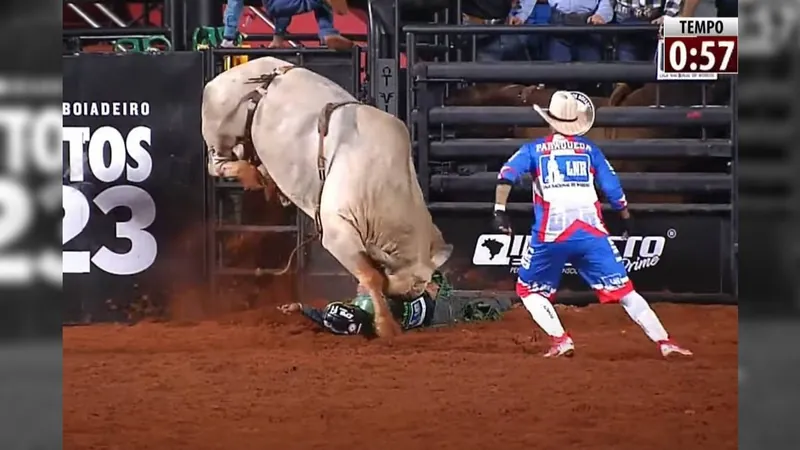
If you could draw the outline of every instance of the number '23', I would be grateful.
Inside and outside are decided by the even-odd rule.
[[[130,220],[116,223],[116,237],[130,241],[130,250],[122,254],[114,252],[103,246],[91,257],[89,251],[63,251],[63,273],[89,273],[92,263],[105,272],[117,275],[130,275],[142,272],[152,265],[157,256],[157,243],[153,235],[144,230],[154,222],[156,215],[156,206],[151,196],[138,186],[120,185],[108,188],[96,196],[92,202],[105,214],[118,207],[128,208],[131,212]],[[91,210],[90,205],[83,193],[73,187],[64,185],[63,190],[64,215],[62,225],[62,244],[66,244],[80,234],[89,222]]]

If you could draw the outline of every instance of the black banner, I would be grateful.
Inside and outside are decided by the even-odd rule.
[[[730,293],[730,226],[727,217],[706,216],[652,215],[637,216],[637,235],[625,240],[618,235],[610,237],[618,250],[638,291],[686,294],[711,294]],[[437,214],[434,219],[448,242],[454,244],[454,254],[444,267],[454,285],[460,290],[504,290],[513,291],[521,256],[529,239],[531,218],[514,217],[514,228],[519,234],[512,236],[494,234],[490,227],[491,216],[461,212]],[[561,290],[588,291],[588,287],[570,265],[563,269]],[[607,217],[610,231],[619,230],[615,218]]]
[[[63,259],[65,306],[65,322],[122,320],[151,312],[163,305],[174,291],[201,284],[205,278],[205,239],[204,150],[200,127],[204,67],[201,53],[188,52],[159,55],[83,55],[64,58],[63,133]]]

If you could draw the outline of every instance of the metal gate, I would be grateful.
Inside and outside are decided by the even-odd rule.
[[[227,294],[225,290],[235,284],[239,285],[236,289],[240,293],[242,284],[266,279],[274,287],[275,278],[282,278],[277,284],[281,297],[304,298],[333,295],[350,295],[355,289],[354,279],[321,246],[318,240],[311,240],[298,251],[285,272],[292,251],[313,236],[315,230],[312,221],[303,214],[299,214],[293,205],[283,209],[276,201],[266,204],[263,193],[245,192],[238,181],[207,177],[207,205],[209,213],[208,258],[212,298],[224,299]],[[277,57],[316,72],[337,83],[355,96],[359,95],[361,70],[361,50],[357,47],[351,52],[339,52],[322,48],[282,49],[244,48],[217,48],[206,51],[206,79],[210,80],[224,70],[226,58],[234,56],[253,58],[268,56]],[[263,297],[264,291],[252,293]]]
[[[736,285],[736,157],[736,80],[731,78],[729,106],[709,106],[705,88],[700,104],[689,106],[659,106],[599,107],[597,113],[596,127],[700,127],[702,136],[696,139],[610,140],[598,143],[610,160],[620,160],[665,158],[702,166],[691,171],[619,173],[627,194],[679,194],[687,199],[680,203],[635,203],[630,205],[642,235],[625,241],[615,237],[637,287],[652,297],[688,301],[735,301]],[[407,121],[416,145],[416,161],[420,184],[435,219],[449,242],[455,244],[456,251],[448,266],[454,273],[456,285],[467,290],[505,290],[513,287],[513,273],[527,237],[518,235],[504,241],[490,236],[488,225],[493,203],[492,192],[500,164],[526,141],[522,139],[463,139],[453,129],[459,126],[497,125],[540,128],[546,123],[528,107],[443,106],[442,93],[454,83],[497,82],[529,84],[575,82],[613,82],[656,83],[656,66],[649,63],[500,63],[444,62],[435,61],[415,63],[408,74]],[[520,34],[520,27],[495,27],[433,25],[404,27],[410,61],[416,61],[416,42],[419,35],[496,34],[505,31]],[[516,187],[511,199],[517,230],[527,230],[531,221],[530,186]],[[566,268],[564,286],[575,302],[588,297],[578,277]],[[578,27],[545,27],[556,33],[593,32],[603,26],[582,30]],[[727,129],[725,136],[710,138],[706,129]],[[605,216],[613,232],[618,218]],[[483,248],[487,240],[495,240],[495,250]]]

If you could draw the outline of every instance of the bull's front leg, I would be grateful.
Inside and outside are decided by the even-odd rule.
[[[402,329],[396,320],[392,316],[387,300],[383,293],[384,286],[386,285],[386,279],[384,275],[374,268],[367,255],[361,252],[356,275],[360,286],[366,289],[372,299],[375,315],[374,321],[376,334],[381,338],[397,336],[402,333]]]
[[[241,183],[245,190],[262,190],[265,186],[260,174],[257,169],[257,168],[247,161],[239,160],[237,161],[230,161],[223,164],[220,168],[223,177],[236,178]]]
[[[243,160],[237,160],[235,149],[221,146],[209,146],[209,157],[208,170],[209,174],[216,177],[233,178],[237,178],[246,190],[259,190],[264,188],[264,183],[258,169],[247,161]]]
[[[402,333],[401,327],[393,318],[386,299],[383,293],[387,281],[383,273],[377,270],[365,251],[359,234],[352,224],[337,214],[323,214],[322,220],[323,230],[322,244],[346,269],[356,277],[361,288],[366,290],[372,299],[375,315],[374,322],[376,334],[382,338],[395,336]]]

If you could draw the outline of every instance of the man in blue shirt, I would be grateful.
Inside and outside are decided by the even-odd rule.
[[[611,22],[613,18],[613,10],[611,0],[548,0],[551,7],[550,23],[554,25],[601,25]],[[559,62],[570,62],[575,61],[596,62],[602,59],[603,46],[601,37],[597,35],[583,35],[556,35],[551,38],[549,46],[549,56],[551,60]]]
[[[613,168],[596,144],[581,136],[591,129],[595,115],[594,108],[588,96],[579,92],[556,91],[552,97],[547,112],[534,104],[535,109],[551,127],[552,134],[523,145],[503,166],[498,176],[495,201],[494,225],[501,233],[512,234],[510,222],[505,210],[511,188],[525,172],[533,176],[534,209],[535,221],[532,228],[530,243],[522,255],[516,290],[533,319],[554,341],[545,357],[572,356],[574,352],[574,341],[564,329],[551,302],[558,288],[565,264],[569,262],[596,293],[601,303],[621,303],[624,309],[658,347],[664,357],[676,355],[691,356],[691,352],[679,346],[671,340],[655,313],[641,295],[635,291],[619,253],[609,236],[601,215],[601,206],[594,185],[596,181],[614,210],[619,211],[624,223],[626,237],[630,234],[631,220],[623,190]]]
[[[518,0],[514,5],[510,14],[509,20],[509,24],[514,25],[545,25],[549,23],[550,17],[550,7],[547,0]],[[532,61],[542,60],[546,60],[549,52],[549,40],[544,34],[531,34],[527,35],[505,35],[519,41],[518,47],[522,47],[518,52]]]

